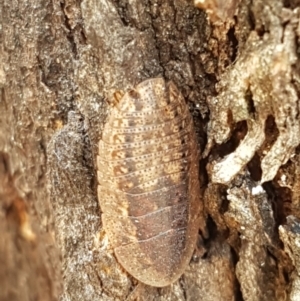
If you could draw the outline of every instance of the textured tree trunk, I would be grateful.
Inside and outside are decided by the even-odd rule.
[[[0,300],[81,300],[202,300],[207,301],[232,300],[300,300],[300,121],[299,112],[300,78],[299,69],[300,8],[297,0],[233,0],[229,1],[213,0],[200,1],[170,0],[65,0],[57,1],[35,0],[29,1],[1,0],[0,5],[0,214]],[[96,159],[99,138],[109,109],[107,102],[115,91],[129,89],[141,81],[160,76],[174,82],[183,94],[193,115],[201,150],[200,173],[202,224],[194,256],[182,277],[172,285],[159,289],[140,284],[119,265],[101,225],[101,214],[97,198]]]

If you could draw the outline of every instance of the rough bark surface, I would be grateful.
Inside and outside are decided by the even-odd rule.
[[[299,109],[300,82],[299,69],[300,9],[298,1],[230,0],[224,5],[218,0],[193,1],[177,0],[95,0],[27,1],[3,0],[0,4],[0,214],[0,300],[104,300],[246,300],[300,300],[300,257],[299,250],[300,228],[300,132]],[[97,145],[109,108],[107,102],[115,91],[129,89],[143,80],[158,76],[174,81],[190,106],[202,151],[200,179],[204,213],[198,246],[187,270],[179,280],[170,286],[159,289],[140,284],[123,270],[116,259],[101,225],[101,215],[96,193],[96,165]]]

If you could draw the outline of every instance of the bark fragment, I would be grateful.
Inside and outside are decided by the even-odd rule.
[[[295,37],[291,25],[286,27],[280,36],[275,39],[270,35],[268,39],[262,42],[254,32],[247,42],[252,49],[245,52],[244,56],[240,57],[235,65],[223,78],[219,84],[219,96],[208,101],[212,114],[212,119],[209,126],[209,137],[208,150],[213,141],[220,144],[227,140],[231,132],[227,112],[231,112],[233,118],[232,122],[238,122],[242,120],[247,120],[248,132],[244,139],[233,153],[218,161],[213,163],[212,170],[212,182],[229,183],[238,172],[249,162],[256,152],[260,150],[265,140],[265,121],[269,115],[273,115],[279,132],[278,136],[274,144],[269,146],[263,153],[261,165],[262,171],[262,183],[273,179],[281,165],[285,164],[294,152],[300,141],[300,126],[298,117],[299,106],[297,92],[292,82],[292,68],[296,61],[294,41]],[[250,91],[255,113],[249,111],[248,103],[246,97],[247,91]],[[284,43],[277,43],[282,38]]]
[[[241,291],[245,300],[277,300],[276,295],[276,290],[281,291],[282,289],[280,283],[276,283],[278,279],[276,264],[274,260],[268,253],[268,249],[277,244],[276,238],[275,225],[271,203],[268,199],[263,187],[254,183],[248,178],[240,178],[236,181],[232,183],[232,187],[228,191],[229,206],[228,210],[225,214],[225,219],[229,227],[235,224],[235,229],[238,231],[240,239],[239,258],[236,268],[236,274],[241,286]]]
[[[248,132],[235,151],[221,159],[212,163],[211,176],[213,182],[228,184],[234,177],[253,157],[256,152],[263,149],[261,156],[262,182],[270,181],[274,178],[280,166],[287,162],[300,142],[300,125],[298,117],[299,105],[296,87],[293,83],[293,66],[296,62],[295,43],[295,36],[292,23],[288,25],[283,29],[278,28],[279,19],[274,18],[273,25],[263,41],[254,31],[250,36],[246,44],[245,50],[234,64],[222,77],[218,86],[219,95],[209,100],[209,105],[211,112],[211,120],[209,124],[209,137],[206,153],[210,150],[214,142],[220,144],[229,139],[233,124],[243,120],[247,120]],[[273,115],[279,134],[273,145],[268,144],[265,135],[265,122],[269,115]],[[249,107],[248,97],[249,93],[254,107]]]
[[[287,224],[279,227],[279,231],[280,237],[284,244],[284,248],[287,253],[291,259],[296,269],[293,271],[291,279],[292,279],[290,296],[290,300],[293,301],[299,300],[300,296],[300,275],[299,271],[300,267],[300,259],[299,261],[300,255],[299,249],[300,241],[300,224],[299,219],[293,216],[288,216],[287,220]]]

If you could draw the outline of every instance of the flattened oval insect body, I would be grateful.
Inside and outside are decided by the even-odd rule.
[[[198,231],[199,191],[198,169],[199,165],[199,152],[191,115],[181,94],[172,82],[166,83],[161,77],[144,81],[125,94],[113,109],[104,128],[102,138],[99,143],[99,154],[97,158],[98,172],[98,195],[102,212],[102,221],[119,263],[134,277],[145,284],[157,287],[167,286],[179,278],[184,271],[190,260],[194,249]]]

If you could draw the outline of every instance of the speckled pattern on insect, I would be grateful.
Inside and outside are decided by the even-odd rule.
[[[171,284],[181,276],[190,261],[198,234],[199,190],[198,170],[199,166],[199,152],[191,115],[183,97],[176,87],[172,82],[167,83],[161,78],[155,78],[144,81],[122,96],[113,108],[104,128],[102,138],[99,144],[99,154],[97,159],[98,169],[98,196],[102,212],[102,222],[119,263],[133,276],[140,281],[151,286],[162,287]]]

